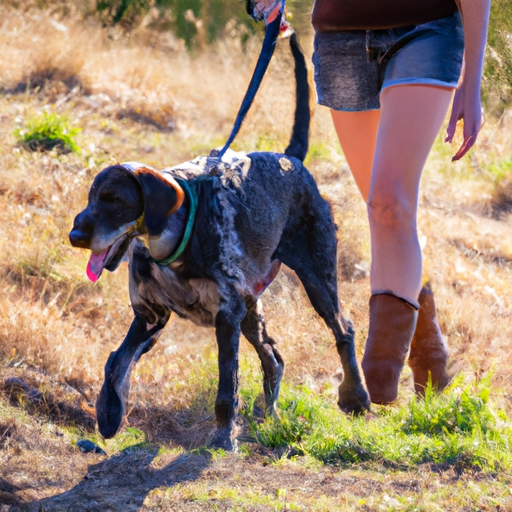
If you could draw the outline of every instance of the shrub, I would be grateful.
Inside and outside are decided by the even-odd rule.
[[[25,129],[16,129],[14,133],[20,144],[31,151],[49,151],[54,149],[62,153],[73,152],[79,153],[80,149],[75,141],[76,135],[80,132],[80,128],[71,128],[66,120],[62,117],[54,113],[43,112],[43,114],[35,118],[28,121]]]

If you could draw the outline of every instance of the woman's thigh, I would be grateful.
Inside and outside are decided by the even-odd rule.
[[[453,94],[453,88],[424,85],[402,85],[385,88],[381,94],[381,110],[376,139],[370,190],[370,200],[400,200],[401,205],[416,211],[419,185],[422,171],[432,146],[446,116]]]
[[[342,150],[361,194],[364,200],[367,201],[369,193],[377,132],[380,116],[380,110],[376,109],[356,112],[331,110],[333,121]]]

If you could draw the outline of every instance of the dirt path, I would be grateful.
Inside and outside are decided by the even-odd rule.
[[[283,510],[428,510],[429,496],[439,495],[444,503],[439,509],[433,502],[431,510],[478,510],[474,508],[452,508],[449,503],[451,494],[454,498],[467,486],[474,486],[475,475],[458,474],[452,469],[447,471],[429,466],[421,467],[414,471],[393,471],[383,468],[383,472],[323,467],[312,470],[300,460],[269,464],[268,455],[256,453],[258,448],[248,458],[237,454],[220,457],[207,453],[158,454],[158,447],[133,450],[110,457],[87,458],[90,465],[80,479],[67,490],[44,499],[28,501],[19,509],[29,511],[92,511],[131,512],[161,510],[185,511],[216,510],[222,511],[237,510],[258,511]],[[496,497],[501,493],[493,478],[478,478],[481,485],[495,487]],[[487,507],[481,510],[501,510]],[[492,501],[492,492],[487,498]],[[15,506],[6,510],[17,510]]]
[[[340,467],[324,465],[305,456],[293,456],[285,451],[267,449],[243,437],[237,454],[212,451],[203,447],[185,451],[183,444],[203,446],[208,433],[214,426],[213,418],[206,419],[199,430],[197,426],[178,428],[177,423],[168,430],[163,429],[156,441],[148,445],[133,445],[119,451],[107,449],[108,455],[80,452],[75,444],[77,436],[57,427],[53,423],[30,416],[0,400],[0,417],[7,418],[0,427],[0,512],[87,512],[192,511],[357,511],[411,511],[512,510],[512,477],[503,474],[485,475],[458,465],[442,465],[426,464],[413,467],[370,466],[360,465]]]

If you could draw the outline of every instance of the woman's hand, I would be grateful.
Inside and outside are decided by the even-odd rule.
[[[277,17],[281,15],[281,23],[280,32],[283,33],[290,27],[285,18],[284,9],[284,0],[250,0],[251,8],[248,13],[257,21],[264,20],[266,26],[273,22]]]
[[[451,161],[456,161],[462,158],[475,143],[482,124],[482,110],[479,87],[472,93],[462,80],[461,84],[455,91],[449,123],[447,129],[447,135],[445,142],[451,143],[455,134],[458,121],[463,120],[463,143]]]
[[[462,74],[462,81],[455,94],[451,115],[447,131],[446,142],[452,142],[458,120],[463,120],[463,143],[452,160],[460,160],[475,143],[482,124],[481,85],[491,0],[458,0],[459,7],[462,17],[465,42],[464,67]]]

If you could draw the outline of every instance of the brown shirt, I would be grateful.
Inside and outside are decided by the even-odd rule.
[[[452,15],[458,10],[455,0],[315,0],[312,16],[312,24],[317,32],[325,32],[345,30],[371,30],[393,28],[424,23]]]

